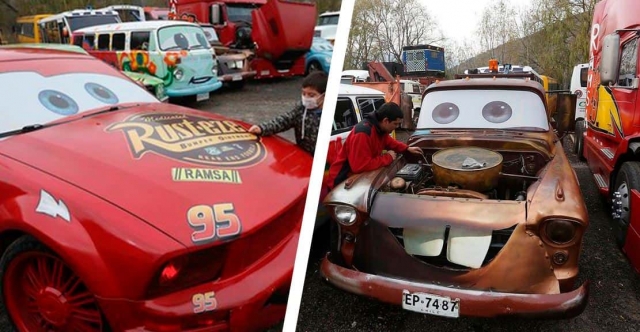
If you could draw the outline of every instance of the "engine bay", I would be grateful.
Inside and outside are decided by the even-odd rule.
[[[537,181],[539,172],[543,169],[547,162],[541,154],[535,152],[505,151],[490,150],[474,147],[456,147],[439,150],[435,149],[429,150],[423,149],[424,157],[407,158],[406,163],[394,174],[389,174],[390,180],[380,188],[381,191],[438,197],[445,197],[475,199],[506,200],[522,201],[526,200],[528,187]]]

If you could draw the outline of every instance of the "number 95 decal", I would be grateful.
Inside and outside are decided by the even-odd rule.
[[[212,290],[211,292],[194,294],[192,298],[192,303],[194,307],[193,312],[197,314],[198,313],[215,310],[217,307],[217,301],[215,298],[215,294]]]
[[[211,206],[207,205],[199,205],[191,207],[187,213],[189,225],[195,230],[191,235],[192,241],[196,244],[202,244],[210,242],[217,239],[223,239],[239,235],[241,231],[241,222],[239,218],[235,213],[235,209],[232,203],[223,203]]]

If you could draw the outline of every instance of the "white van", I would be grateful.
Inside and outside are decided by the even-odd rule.
[[[573,70],[570,86],[570,91],[577,95],[576,110],[575,117],[576,121],[575,130],[574,151],[578,156],[579,158],[583,159],[582,155],[583,149],[583,136],[586,131],[586,92],[589,64],[587,63],[576,65]]]
[[[369,81],[369,72],[366,70],[346,70],[342,72],[341,79],[341,84],[350,84],[353,82],[365,82]]]
[[[318,23],[314,30],[314,37],[320,37],[325,39],[329,41],[333,45],[335,41],[335,38],[337,27],[339,21],[339,17],[340,11],[336,12],[326,12],[320,15],[318,19]]]

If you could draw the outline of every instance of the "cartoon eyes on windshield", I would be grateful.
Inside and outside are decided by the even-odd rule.
[[[432,113],[432,117],[434,121],[440,124],[448,124],[452,122],[458,118],[459,114],[459,110],[458,106],[454,104],[449,102],[445,102],[440,104],[435,107]]]
[[[54,90],[44,90],[39,93],[38,97],[40,102],[44,106],[49,110],[55,113],[62,115],[70,115],[78,113],[79,108],[76,102],[72,98],[65,94],[61,92]]]
[[[91,96],[100,101],[107,104],[114,104],[118,103],[119,99],[112,91],[105,87],[99,84],[93,83],[85,83],[85,89]]]
[[[512,108],[507,103],[500,101],[493,101],[488,103],[483,107],[482,114],[485,119],[490,122],[495,123],[501,123],[505,122],[511,118],[512,114]]]
[[[204,46],[208,45],[208,42],[206,38],[201,34],[196,34],[196,38],[200,44],[200,45]]]
[[[173,37],[174,41],[178,47],[185,50],[189,48],[189,43],[185,35],[181,33],[176,33]]]

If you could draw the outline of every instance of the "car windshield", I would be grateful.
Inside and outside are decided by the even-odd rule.
[[[423,129],[506,129],[536,131],[549,131],[549,125],[545,108],[542,98],[537,94],[531,91],[503,90],[446,90],[427,93],[424,98],[417,127]]]
[[[158,34],[158,38],[161,50],[165,51],[174,50],[188,50],[200,48],[209,48],[210,45],[206,38],[202,28],[193,26],[183,25],[178,26],[172,26],[159,29]]]
[[[208,42],[211,44],[219,42],[219,39],[216,32],[214,28],[210,26],[203,26],[202,29],[205,36]]]
[[[337,25],[339,20],[339,15],[332,15],[328,16],[322,16],[319,18],[319,22],[318,24],[319,26],[326,25]]]
[[[0,132],[18,130],[26,126],[38,124],[43,125],[73,115],[95,109],[124,103],[141,102],[160,102],[143,88],[132,81],[111,75],[77,72],[66,72],[56,75],[44,74],[34,71],[21,71],[17,72],[6,72],[0,73],[0,96],[4,102],[2,109],[3,119],[0,123]],[[60,61],[51,61],[51,68],[60,67]]]
[[[111,24],[120,23],[119,15],[87,15],[85,16],[67,16],[66,19],[72,32],[76,30],[99,25]]]
[[[251,13],[256,7],[252,5],[232,4],[227,4],[227,11],[228,19],[233,22],[244,21],[248,22],[252,22],[252,17]]]
[[[314,52],[331,52],[333,51],[333,47],[329,42],[324,39],[320,38],[314,38],[312,43],[311,50]]]

